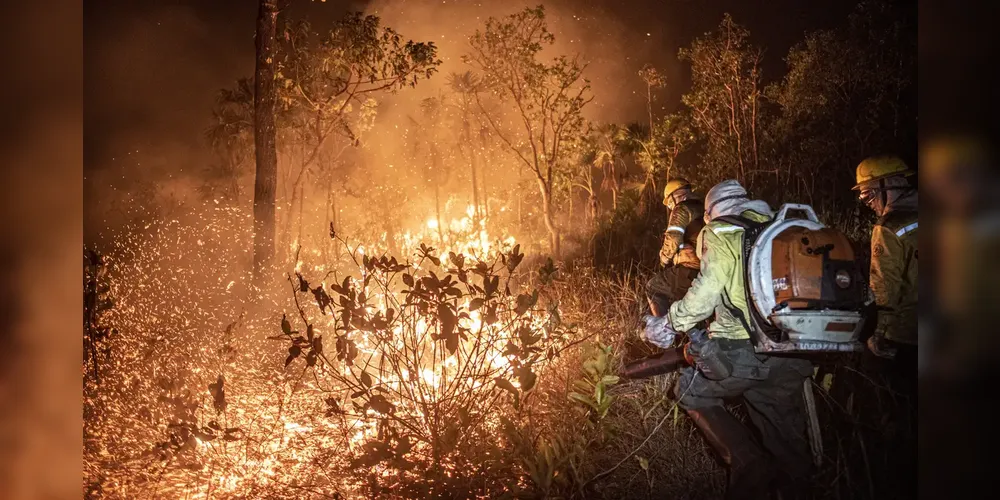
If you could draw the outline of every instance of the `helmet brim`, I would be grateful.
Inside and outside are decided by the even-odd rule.
[[[910,177],[916,174],[916,172],[912,170],[908,170],[901,172],[896,172],[876,177],[863,182],[859,183],[852,187],[852,190],[859,190],[873,183],[887,178],[899,176],[906,177]]]
[[[664,194],[663,201],[664,206],[668,206],[667,201],[673,197],[676,193],[686,189],[690,194],[691,190],[691,184],[687,183],[680,186],[669,192]]]

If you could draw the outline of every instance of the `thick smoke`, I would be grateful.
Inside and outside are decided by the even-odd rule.
[[[366,141],[367,147],[359,156],[363,181],[377,186],[377,200],[360,200],[351,212],[364,211],[366,203],[378,206],[385,202],[406,206],[383,230],[390,232],[395,228],[405,230],[419,227],[440,208],[444,219],[459,218],[473,200],[468,164],[454,143],[454,131],[444,130],[428,131],[423,108],[425,99],[452,95],[448,76],[471,70],[461,59],[469,51],[468,38],[491,17],[501,18],[538,4],[530,1],[502,2],[442,2],[429,1],[378,1],[370,3],[365,12],[379,16],[385,26],[392,27],[407,39],[435,42],[442,63],[436,75],[396,94],[376,96],[380,103],[376,126]],[[593,100],[585,109],[586,117],[595,122],[646,121],[645,87],[637,73],[655,51],[654,33],[628,28],[611,7],[599,3],[574,5],[571,1],[545,2],[546,20],[556,42],[542,53],[546,59],[561,55],[578,56],[587,67],[584,75],[591,83]],[[537,190],[526,171],[519,177],[520,163],[500,146],[479,161],[479,180],[490,199],[491,218],[504,215],[527,221],[537,214],[537,204],[530,201],[502,203],[511,200],[516,181],[523,182],[519,194],[530,199]],[[452,157],[444,161],[444,180],[437,180],[420,165],[428,163],[426,150],[413,152],[417,134],[424,134],[441,148],[451,148]],[[521,224],[511,224],[509,218],[504,225],[506,234],[514,234]],[[533,235],[531,228],[524,234],[516,234],[519,240],[529,241]]]
[[[595,98],[586,113],[591,120],[621,122],[639,119],[645,115],[644,95],[639,95],[640,89],[645,90],[637,72],[647,60],[652,45],[643,41],[653,35],[628,28],[613,9],[613,5],[596,2],[573,2],[562,0],[544,3],[549,29],[555,37],[555,43],[545,51],[548,56],[579,54],[588,67],[585,75],[591,82]],[[463,2],[428,0],[376,0],[369,5],[367,12],[379,15],[385,23],[411,39],[432,41],[438,46],[442,61],[441,75],[469,70],[460,58],[468,51],[468,38],[491,17],[501,18],[539,4],[538,0],[518,0],[503,2]],[[446,89],[445,78],[436,78],[419,86],[416,93],[428,97]]]
[[[247,23],[220,23],[212,15],[187,6],[148,7],[134,16],[114,22],[97,20],[87,26],[100,34],[88,39],[85,96],[87,104],[86,126],[92,137],[85,146],[86,240],[92,242],[142,212],[175,208],[178,213],[200,200],[211,175],[207,173],[217,161],[201,135],[211,123],[211,110],[216,92],[253,73],[253,5],[229,13],[228,19],[247,19]],[[448,93],[447,74],[469,69],[461,62],[469,36],[491,16],[501,17],[531,6],[534,2],[492,2],[380,1],[369,4],[364,11],[382,16],[383,25],[394,28],[407,39],[436,42],[443,63],[437,75],[393,96],[379,96],[378,121],[353,169],[365,172],[365,180],[394,179],[397,183],[409,180],[399,172],[413,169],[404,163],[403,139],[413,125],[423,99]],[[586,64],[595,99],[587,108],[587,117],[596,121],[643,121],[646,115],[644,88],[636,73],[652,54],[660,34],[628,28],[609,4],[580,4],[561,1],[545,3],[549,27],[557,39],[546,55],[579,54]],[[290,17],[308,16],[317,27],[352,7],[316,3],[291,6],[286,13]],[[246,165],[242,173],[243,204],[249,203],[252,165]],[[429,193],[420,201],[411,190],[404,201],[430,207]],[[452,208],[464,212],[464,202]],[[289,170],[287,160],[279,168]]]
[[[246,5],[232,7],[230,19],[243,19],[247,22],[223,22],[191,6],[163,5],[124,9],[131,14],[124,17],[108,7],[93,7],[87,12],[84,97],[85,101],[85,239],[92,243],[100,232],[120,226],[127,220],[125,213],[191,198],[204,181],[205,170],[214,160],[202,136],[211,121],[211,110],[218,90],[232,85],[239,78],[253,73],[253,37],[255,8],[252,2],[241,2]]]
[[[206,182],[219,180],[208,172],[217,161],[202,135],[211,122],[211,110],[217,91],[253,74],[254,2],[221,2],[217,5],[178,2],[171,5],[121,4],[88,7],[86,14],[85,131],[85,238],[94,243],[97,235],[123,225],[130,212],[195,203],[204,194]],[[637,73],[647,62],[664,71],[667,86],[654,96],[653,113],[660,116],[677,108],[688,79],[687,71],[676,60],[677,49],[716,26],[723,12],[730,10],[739,22],[746,24],[765,48],[765,79],[780,74],[786,47],[800,38],[802,31],[833,22],[838,16],[817,17],[822,10],[807,8],[804,3],[785,0],[759,5],[746,3],[636,0],[625,5],[609,0],[583,2],[557,0],[543,2],[556,44],[546,54],[582,55],[595,99],[586,109],[587,118],[599,122],[647,122],[645,88]],[[378,0],[371,2],[291,2],[282,17],[309,19],[318,29],[353,9],[376,14],[407,39],[436,42],[443,64],[438,75],[394,96],[380,96],[378,124],[362,154],[357,154],[353,171],[367,172],[368,179],[395,178],[405,166],[397,149],[423,99],[447,92],[447,74],[467,70],[461,59],[469,36],[491,16],[502,17],[540,2],[519,0],[503,2],[436,0]],[[252,183],[252,165],[246,165],[240,175],[244,190]],[[790,21],[776,29],[772,20],[777,16]],[[251,193],[245,190],[241,203],[248,204]]]

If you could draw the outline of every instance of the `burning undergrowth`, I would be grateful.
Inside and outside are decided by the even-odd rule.
[[[105,256],[88,255],[91,307],[86,317],[85,406],[85,484],[89,494],[102,497],[181,496],[353,497],[363,493],[421,498],[428,495],[489,496],[527,486],[517,456],[511,453],[534,410],[533,396],[545,382],[547,369],[582,336],[580,329],[563,323],[552,277],[557,271],[551,261],[530,267],[513,238],[490,239],[484,225],[452,220],[443,250],[418,242],[428,232],[440,234],[436,219],[394,243],[407,249],[406,255],[374,254],[385,242],[360,245],[329,233],[346,258],[328,265],[319,264],[320,253],[296,247],[294,270],[287,273],[283,287],[252,303],[241,299],[246,286],[249,253],[236,251],[249,235],[227,229],[249,225],[239,210],[213,206],[209,223],[153,222],[119,240]]]
[[[433,248],[420,245],[415,263],[399,263],[395,257],[361,257],[359,277],[346,276],[340,283],[312,285],[301,273],[289,280],[296,302],[297,318],[282,320],[282,334],[269,338],[289,342],[285,366],[293,366],[301,357],[327,407],[324,416],[336,422],[337,432],[329,436],[349,455],[348,468],[370,468],[382,478],[374,484],[394,492],[407,483],[453,492],[463,480],[466,484],[483,475],[483,469],[502,462],[504,443],[488,438],[496,433],[502,416],[519,410],[524,394],[535,386],[540,369],[557,355],[566,338],[556,306],[541,307],[538,288],[529,294],[512,292],[510,283],[523,257],[517,245],[507,253],[494,253],[491,259],[467,262],[464,254],[449,253],[447,263],[434,256]],[[306,308],[299,295],[314,303]],[[493,450],[482,448],[483,443],[491,443]]]
[[[643,309],[642,277],[629,268],[612,278],[577,260],[552,263],[525,250],[511,237],[495,237],[468,212],[444,222],[424,213],[421,224],[390,239],[377,235],[360,243],[329,230],[287,250],[285,271],[274,287],[247,301],[250,235],[245,211],[209,201],[199,217],[148,221],[120,233],[102,255],[90,252],[85,260],[84,489],[93,498],[441,498],[492,498],[524,494],[585,498],[621,498],[646,495],[711,497],[722,489],[725,475],[672,399],[673,374],[649,383],[623,383],[614,375],[622,359],[652,352],[636,335]],[[836,455],[853,453],[840,433],[823,432]],[[829,484],[852,486],[837,467]],[[314,249],[317,242],[330,245],[325,252]]]

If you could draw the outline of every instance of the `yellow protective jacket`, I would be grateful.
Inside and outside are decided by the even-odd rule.
[[[869,282],[878,309],[876,335],[883,335],[887,340],[915,345],[917,341],[918,283],[918,219],[916,210],[889,210],[873,227],[871,243],[871,262]]]
[[[671,263],[675,266],[681,266],[699,270],[700,265],[696,249],[698,235],[703,227],[704,206],[701,200],[695,199],[687,199],[676,205],[670,212],[668,219],[668,226],[664,234],[663,244],[660,251],[661,263]]]
[[[720,220],[713,220],[707,224],[698,237],[700,272],[684,297],[670,306],[668,317],[671,327],[680,332],[688,331],[701,321],[715,315],[709,326],[709,336],[714,338],[749,339],[749,333],[737,316],[730,312],[730,308],[739,309],[747,321],[751,317],[746,295],[742,248],[743,228]],[[758,222],[765,222],[771,219],[767,216],[747,209],[740,216]]]

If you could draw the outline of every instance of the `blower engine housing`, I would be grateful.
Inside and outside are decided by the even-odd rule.
[[[750,324],[756,351],[761,353],[786,352],[853,351],[864,349],[858,339],[865,320],[863,313],[867,296],[867,290],[850,242],[844,234],[821,223],[810,205],[785,203],[772,221],[757,227],[744,228],[744,270],[751,313]],[[807,218],[788,217],[790,211],[803,212]]]

